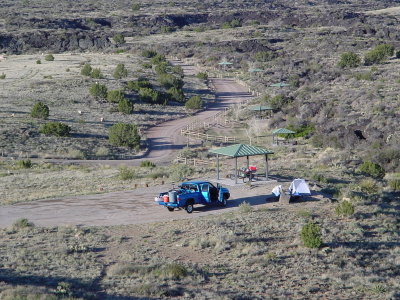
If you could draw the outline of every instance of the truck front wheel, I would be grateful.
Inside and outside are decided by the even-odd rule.
[[[186,207],[187,214],[188,212],[189,214],[193,212],[193,205],[192,204],[188,204]]]
[[[174,210],[174,208],[172,207],[167,207],[167,209],[171,212],[175,211]]]

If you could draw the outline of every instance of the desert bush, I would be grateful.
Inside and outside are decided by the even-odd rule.
[[[366,72],[364,73],[354,73],[353,76],[355,79],[360,80],[372,81],[373,80],[372,73],[373,72]]]
[[[359,66],[361,62],[360,56],[352,52],[347,52],[342,54],[340,60],[338,64],[339,67],[344,68],[348,67],[351,68]]]
[[[124,64],[118,64],[115,70],[114,71],[113,76],[115,79],[119,79],[127,77],[127,73],[128,73],[127,69],[126,69]]]
[[[365,174],[366,175],[376,178],[383,178],[385,175],[385,171],[383,167],[378,164],[374,163],[370,161],[364,161],[362,165],[359,167],[359,171]]]
[[[208,80],[208,74],[205,72],[200,72],[196,74],[196,77],[201,80]]]
[[[167,89],[174,87],[178,89],[182,89],[184,83],[182,79],[178,78],[171,74],[161,74],[158,78],[159,83],[165,87]]]
[[[394,48],[392,45],[386,44],[381,44],[377,46],[372,50],[366,53],[364,57],[364,64],[366,65],[370,65],[379,63],[383,63],[388,57],[392,56],[394,52]]]
[[[400,179],[390,179],[388,183],[390,188],[391,188],[392,191],[396,192],[400,192]]]
[[[49,107],[43,103],[41,102],[36,102],[31,111],[31,116],[34,118],[47,119],[49,116]]]
[[[0,79],[5,79],[6,78],[6,74],[4,73],[3,72],[0,76]]]
[[[90,76],[92,72],[92,68],[90,64],[89,63],[85,63],[81,70],[81,75],[88,76]]]
[[[162,62],[157,65],[156,64],[155,70],[158,75],[161,75],[167,73],[169,67],[169,63],[165,62]]]
[[[226,22],[222,24],[222,28],[225,29],[240,27],[242,26],[241,21],[237,19],[234,19],[229,22]]]
[[[125,87],[129,90],[135,91],[139,91],[140,88],[152,88],[152,84],[147,79],[143,78],[140,78],[136,81],[128,81],[127,83],[127,87]]]
[[[295,137],[306,137],[310,135],[315,131],[315,127],[314,124],[308,123],[310,124],[303,124],[299,126],[289,125],[286,127],[290,130],[295,131],[295,134],[292,135]]]
[[[107,100],[110,102],[114,103],[118,103],[126,98],[123,91],[121,90],[112,90],[107,92]]]
[[[143,57],[147,58],[151,58],[155,57],[158,53],[156,51],[152,50],[143,50],[141,54]]]
[[[37,61],[36,59],[36,64],[41,64],[41,60],[39,58]]]
[[[123,35],[120,33],[116,34],[115,34],[113,38],[114,41],[118,46],[123,44],[125,43],[125,39]]]
[[[320,248],[322,245],[322,239],[321,230],[319,225],[311,222],[309,222],[303,226],[300,236],[302,241],[304,245],[305,246],[309,248]]]
[[[137,178],[136,174],[134,170],[125,166],[122,166],[119,168],[119,172],[118,177],[120,180],[131,180]]]
[[[93,83],[89,90],[90,95],[91,95],[97,99],[106,99],[107,97],[107,91],[108,91],[106,86],[98,83],[95,83],[94,85]]]
[[[160,103],[162,99],[162,97],[161,93],[151,88],[140,88],[138,92],[140,99],[145,102],[158,103]]]
[[[188,100],[187,100],[185,104],[185,108],[190,109],[201,109],[203,106],[203,102],[200,96],[196,95],[197,96],[193,96]]]
[[[168,95],[171,100],[179,102],[183,102],[185,100],[185,96],[182,90],[175,87],[172,87],[168,89],[167,92]]]
[[[363,192],[369,195],[376,194],[380,191],[380,188],[378,184],[375,180],[371,179],[365,179],[361,181],[359,185],[361,192]]]
[[[154,65],[157,65],[163,62],[166,62],[166,59],[164,55],[160,54],[157,53],[157,54],[152,57],[150,62]]]
[[[101,72],[100,68],[94,68],[91,73],[90,76],[91,78],[98,79],[102,79],[104,77],[102,73]]]
[[[174,31],[174,27],[168,26],[161,26],[160,28],[160,32],[163,33],[170,33]]]
[[[146,160],[144,162],[143,160],[140,164],[140,167],[153,168],[157,166],[152,162],[147,160]]]
[[[184,72],[182,67],[180,66],[174,66],[171,68],[171,72],[177,75],[181,78],[184,78]]]
[[[95,155],[98,157],[104,157],[109,155],[110,153],[109,149],[103,146],[98,148],[97,148],[95,152]]]
[[[132,11],[139,11],[140,9],[140,4],[138,3],[132,3],[131,7]]]
[[[124,98],[118,102],[118,111],[125,114],[130,114],[134,111],[134,107],[133,103],[129,100]]]
[[[49,122],[45,124],[43,124],[40,128],[40,133],[47,135],[52,135],[61,137],[65,137],[70,135],[71,127],[65,124],[58,122]]]
[[[398,51],[396,51],[396,58],[398,58],[399,60],[400,56],[400,50]]]
[[[54,61],[55,58],[54,57],[52,54],[47,54],[44,59],[47,61]]]
[[[140,144],[140,136],[138,132],[137,127],[136,125],[132,124],[117,123],[112,126],[109,130],[109,140],[110,144],[117,146],[123,146],[131,148],[139,148]]]
[[[17,161],[17,167],[21,169],[27,169],[31,168],[33,164],[31,163],[33,162],[29,159],[25,159],[27,160],[21,160]]]
[[[350,202],[346,200],[344,200],[335,207],[335,211],[337,215],[344,216],[349,216],[354,214],[354,205]]]
[[[155,275],[165,278],[171,278],[176,280],[187,276],[188,275],[188,271],[185,266],[177,263],[172,263],[164,266],[155,270],[154,271]]]
[[[319,173],[314,173],[311,177],[311,179],[320,183],[328,183],[328,179],[323,175]]]
[[[248,202],[245,201],[243,202],[239,205],[239,212],[243,214],[252,212],[253,208],[252,207]]]
[[[292,102],[291,98],[287,97],[283,95],[277,95],[274,97],[269,99],[269,105],[275,110],[279,110],[287,105]]]
[[[254,57],[256,61],[265,62],[271,61],[272,60],[278,56],[272,51],[258,51],[260,52],[256,52]]]
[[[193,168],[187,165],[178,164],[171,166],[169,175],[170,179],[176,182],[180,182],[186,179],[193,174],[194,170]]]
[[[35,225],[31,222],[29,222],[29,220],[25,218],[18,218],[13,224],[13,228],[16,229],[20,229],[29,227],[33,227]]]

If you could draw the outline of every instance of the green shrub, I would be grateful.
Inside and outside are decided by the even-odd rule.
[[[151,69],[152,68],[152,64],[150,63],[143,63],[142,66],[144,69]]]
[[[400,179],[392,179],[387,183],[389,183],[389,187],[390,187],[392,191],[396,192],[400,192]]]
[[[354,214],[354,205],[350,202],[346,200],[344,200],[335,207],[335,211],[337,215],[344,216],[349,216]]]
[[[31,111],[31,115],[33,118],[46,119],[49,117],[49,107],[43,103],[41,102],[36,102]]]
[[[182,90],[175,87],[172,87],[168,89],[167,93],[168,95],[171,100],[179,102],[183,102],[185,100],[185,96]]]
[[[320,248],[322,245],[322,241],[321,230],[319,225],[311,222],[309,222],[303,226],[300,236],[302,241],[304,245],[305,246],[309,248]]]
[[[140,4],[138,3],[132,3],[131,7],[132,11],[139,11],[140,9]]]
[[[188,177],[192,175],[194,171],[193,168],[187,165],[178,164],[173,166],[170,169],[170,179],[176,182],[180,182],[184,180],[188,179]]]
[[[182,78],[184,78],[184,72],[182,67],[180,66],[174,66],[171,68],[171,72],[177,75]]]
[[[117,33],[119,34],[114,35],[113,39],[114,41],[118,46],[123,44],[125,43],[125,39],[123,35],[121,33]]]
[[[295,137],[304,137],[308,136],[315,131],[315,126],[312,124],[303,124],[297,127],[293,125],[289,125],[286,127],[290,130],[295,131],[295,134],[292,135]]]
[[[203,102],[200,96],[196,95],[197,96],[192,96],[185,104],[185,108],[190,109],[201,109],[203,106]]]
[[[158,53],[156,51],[152,50],[143,50],[141,54],[143,57],[147,58],[151,58],[155,57]]]
[[[33,164],[31,163],[33,162],[29,159],[25,159],[27,160],[21,160],[17,161],[17,167],[21,169],[27,169],[31,168]]]
[[[127,84],[127,88],[128,90],[139,91],[140,88],[152,88],[152,84],[148,80],[143,78],[140,78],[136,81],[128,81]]]
[[[110,144],[117,146],[123,146],[131,148],[139,148],[140,144],[140,135],[138,134],[138,130],[136,125],[132,124],[117,123],[112,126],[109,130],[109,140]]]
[[[33,227],[35,225],[31,222],[29,222],[29,220],[25,218],[18,218],[13,224],[13,228],[16,229],[20,229],[29,227]]]
[[[55,58],[54,57],[52,54],[49,54],[45,56],[45,60],[48,61],[54,61]]]
[[[157,65],[156,64],[155,70],[158,75],[161,75],[167,73],[169,67],[169,63],[165,62],[162,62]]]
[[[398,58],[399,60],[400,56],[400,51],[396,51],[396,58]]]
[[[372,81],[373,80],[372,73],[373,72],[366,72],[364,73],[354,73],[353,76],[355,79],[360,80]]]
[[[137,177],[133,169],[131,169],[125,166],[121,166],[119,169],[118,179],[119,178],[121,180],[131,180],[137,178]]]
[[[279,110],[286,106],[287,105],[292,102],[291,98],[287,97],[283,95],[276,95],[276,96],[270,99],[269,101],[269,105],[275,110]]]
[[[365,179],[361,181],[359,185],[360,187],[361,192],[363,192],[369,195],[376,194],[378,193],[380,189],[379,186],[375,180],[371,179]]]
[[[90,95],[91,95],[97,99],[106,99],[107,97],[107,87],[104,85],[97,83],[96,83],[92,85],[89,90]]]
[[[123,91],[121,90],[112,90],[107,92],[107,100],[110,102],[114,103],[118,103],[123,100],[125,99],[125,95]]]
[[[252,207],[248,202],[245,201],[243,202],[239,205],[239,212],[243,214],[252,212],[253,208]]]
[[[92,72],[92,68],[90,64],[86,63],[85,63],[81,70],[81,75],[88,76],[90,76]]]
[[[338,64],[339,67],[343,68],[350,67],[348,68],[353,68],[358,66],[361,64],[361,60],[359,56],[356,54],[352,52],[347,52],[342,54],[340,60]]]
[[[151,62],[153,65],[157,65],[163,62],[166,62],[166,59],[164,55],[160,54],[157,54],[151,58]]]
[[[170,33],[174,31],[174,27],[168,26],[161,26],[160,31],[162,33]]]
[[[52,135],[61,137],[65,137],[70,135],[71,127],[65,124],[58,122],[48,122],[40,127],[40,133],[47,135]]]
[[[152,162],[147,160],[146,160],[144,162],[143,160],[140,164],[140,167],[153,168],[157,166]]]
[[[127,69],[126,69],[124,64],[118,64],[113,74],[113,77],[116,79],[120,79],[126,77],[127,77]]]
[[[222,28],[225,29],[240,27],[242,26],[241,21],[237,19],[234,19],[229,22],[226,22],[222,24]]]
[[[36,64],[41,64],[41,60],[39,58],[37,61],[36,59]]]
[[[208,80],[208,74],[205,72],[199,72],[196,76],[198,79],[203,80]]]
[[[324,175],[316,173],[312,175],[311,179],[320,183],[328,183],[328,180]]]
[[[188,274],[186,267],[180,264],[176,263],[172,263],[164,266],[159,269],[154,270],[154,273],[159,276],[161,276],[165,278],[171,278],[176,280],[187,276]]]
[[[272,51],[258,51],[260,52],[256,52],[254,57],[256,61],[265,62],[271,61],[277,57],[276,53]]]
[[[174,87],[178,89],[182,89],[184,83],[182,79],[178,78],[171,74],[161,74],[158,79],[159,83],[162,85],[167,89]]]
[[[377,178],[383,178],[385,175],[385,171],[383,167],[378,164],[374,163],[370,161],[364,161],[362,165],[359,167],[359,171],[365,174],[366,175]]]
[[[394,52],[394,48],[392,45],[386,44],[381,44],[377,46],[372,50],[366,53],[364,57],[364,64],[366,65],[370,65],[378,63],[383,63],[388,57],[392,56]]]
[[[131,114],[134,110],[134,106],[132,102],[130,100],[126,99],[123,99],[119,101],[118,106],[118,111],[125,114]]]
[[[6,78],[6,74],[4,73],[3,72],[0,76],[0,79],[5,79]]]
[[[162,95],[157,91],[150,88],[140,88],[138,92],[140,99],[145,102],[158,103],[160,103],[162,99]]]
[[[101,72],[100,68],[94,68],[91,73],[90,76],[91,78],[98,79],[102,79],[104,77],[102,73]]]

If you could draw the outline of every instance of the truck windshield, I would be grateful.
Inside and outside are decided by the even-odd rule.
[[[197,192],[198,190],[197,185],[191,184],[189,185],[182,185],[182,187],[181,188],[185,190],[190,191]]]

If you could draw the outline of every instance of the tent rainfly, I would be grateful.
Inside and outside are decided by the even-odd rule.
[[[230,157],[235,158],[235,168],[234,172],[235,176],[235,182],[237,185],[237,157],[247,157],[247,167],[249,167],[249,156],[265,155],[266,169],[265,168],[266,179],[268,179],[268,154],[273,154],[274,152],[263,148],[249,145],[245,144],[237,144],[215,149],[209,150],[209,152],[217,155],[217,180],[219,180],[219,155],[227,156]]]

